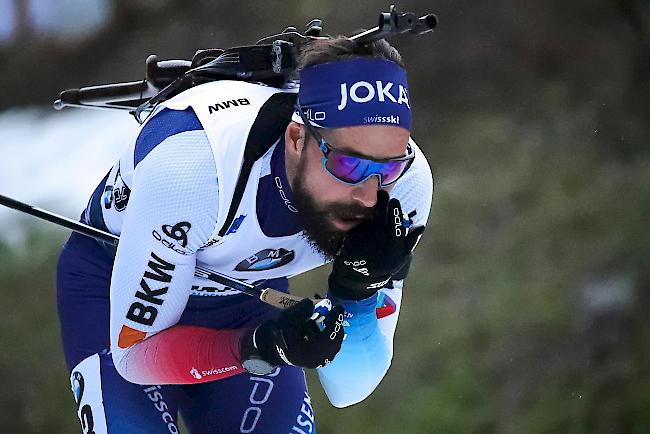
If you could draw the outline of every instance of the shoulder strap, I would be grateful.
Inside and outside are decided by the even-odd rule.
[[[293,93],[275,93],[261,107],[248,135],[243,162],[226,219],[218,234],[222,238],[234,220],[242,198],[251,171],[255,161],[262,157],[284,132],[291,118],[293,112],[297,94]]]

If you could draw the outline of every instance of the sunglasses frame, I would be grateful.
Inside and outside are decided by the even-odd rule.
[[[318,132],[316,127],[311,124],[298,104],[298,111],[303,122],[309,133],[313,135],[318,142],[319,148],[323,153],[322,163],[324,170],[338,181],[348,185],[357,185],[361,184],[369,179],[373,176],[379,177],[379,187],[384,188],[389,187],[395,183],[408,171],[414,160],[415,154],[410,144],[407,144],[407,156],[379,160],[371,159],[361,155],[350,152],[346,152],[338,150],[325,140]],[[353,183],[341,179],[327,168],[326,164],[330,154],[332,152],[376,163],[383,163],[407,161],[406,165],[402,171],[396,179],[386,184],[382,184],[382,177],[380,173],[372,173],[361,180]]]

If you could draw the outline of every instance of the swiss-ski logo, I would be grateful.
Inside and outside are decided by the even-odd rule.
[[[193,367],[190,371],[190,374],[195,378],[199,380],[202,379],[202,376],[197,369]]]
[[[273,269],[287,264],[293,260],[295,256],[295,251],[281,248],[279,249],[264,249],[245,259],[238,263],[234,270],[237,271],[261,271]]]

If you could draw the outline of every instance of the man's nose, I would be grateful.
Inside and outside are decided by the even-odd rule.
[[[352,193],[352,197],[354,201],[358,203],[367,208],[374,207],[377,201],[377,194],[379,187],[379,181],[378,176],[371,176],[369,179],[358,185],[354,186]]]

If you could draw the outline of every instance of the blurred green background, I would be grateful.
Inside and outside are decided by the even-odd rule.
[[[437,14],[441,24],[431,36],[393,40],[407,62],[415,121],[413,136],[427,155],[437,182],[428,228],[406,284],[391,369],[379,388],[364,402],[342,411],[330,406],[314,376],[309,376],[319,433],[577,433],[650,434],[650,70],[650,2],[643,0],[451,1],[399,1],[399,9]],[[161,0],[0,0],[0,115],[29,106],[47,107],[63,88],[144,78],[145,56],[155,52],[161,59],[190,58],[196,49],[246,44],[293,24],[300,29],[313,17],[323,18],[327,33],[338,34],[373,26],[388,3],[327,1],[236,2]],[[62,354],[56,312],[54,274],[57,255],[67,233],[25,216],[17,219],[27,235],[19,242],[0,241],[0,422],[3,432],[30,433],[75,432],[79,430]],[[322,287],[328,270],[319,270],[292,280],[297,293],[307,295]],[[89,180],[78,179],[92,188],[104,172]],[[29,173],[11,182],[29,183]]]

